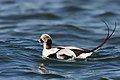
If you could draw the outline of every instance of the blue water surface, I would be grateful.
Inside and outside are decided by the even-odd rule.
[[[0,0],[0,80],[120,80],[120,24],[119,26],[120,20],[120,0]],[[51,60],[45,60],[41,58],[42,50],[42,46],[35,41],[40,37],[41,34],[46,33],[50,34],[53,39],[53,46],[62,45],[70,45],[78,47],[86,48],[87,49],[91,49],[98,45],[107,34],[107,30],[104,23],[100,20],[102,19],[106,20],[110,26],[110,32],[114,27],[114,23],[117,22],[117,28],[115,33],[109,41],[98,51],[86,60],[67,61]],[[49,74],[43,75],[39,73],[38,68],[41,63],[43,63],[49,71]]]

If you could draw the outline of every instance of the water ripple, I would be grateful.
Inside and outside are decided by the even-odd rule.
[[[84,8],[71,5],[67,6],[65,6],[65,7],[58,9],[62,11],[60,12],[76,12],[80,11],[85,10]]]
[[[107,16],[111,17],[115,16],[119,16],[120,15],[114,12],[105,12],[103,13],[102,13],[98,15],[95,16],[98,17],[109,17]]]
[[[35,18],[39,19],[43,19],[54,20],[60,19],[60,17],[52,13],[33,13],[31,14],[24,14],[20,15],[22,14],[12,15],[4,16],[0,16],[0,18],[6,20],[6,19],[9,20],[19,20],[32,19],[37,19]]]
[[[119,34],[120,28],[119,19],[120,21],[119,12],[120,14],[119,5],[119,0],[109,0],[111,1],[103,0],[81,0],[83,1],[77,0],[76,1],[70,0],[28,0],[0,0],[0,37],[0,80],[38,80],[36,79],[44,80],[49,79],[54,80],[52,79],[63,80],[100,80],[119,80],[120,69],[119,65],[120,59],[120,39]],[[62,45],[60,44],[69,45],[91,49],[95,47],[95,46],[99,44],[102,39],[102,37],[106,35],[106,29],[104,24],[100,20],[101,18],[106,20],[109,24],[111,28],[110,31],[111,31],[115,21],[117,24],[117,29],[115,33],[109,41],[99,50],[93,54],[93,55],[86,59],[79,59],[71,61],[58,60],[50,59],[44,59],[41,57],[42,53],[42,45],[41,45],[35,41],[40,37],[40,35],[44,33],[48,33],[53,39],[53,46]],[[44,63],[45,67],[51,72],[49,74],[41,75],[39,72],[38,68],[41,63]]]

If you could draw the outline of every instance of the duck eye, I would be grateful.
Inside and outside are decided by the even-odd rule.
[[[44,42],[41,38],[40,40],[42,44]]]

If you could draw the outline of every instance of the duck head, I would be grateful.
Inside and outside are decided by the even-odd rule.
[[[51,49],[52,47],[52,41],[51,37],[47,34],[42,34],[40,38],[39,37],[38,41],[43,44],[43,48],[46,49]]]

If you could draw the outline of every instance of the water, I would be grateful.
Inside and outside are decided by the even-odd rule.
[[[118,0],[62,0],[0,0],[0,80],[56,80],[110,80],[120,80],[120,32],[120,27],[119,23],[120,19],[120,1]],[[53,46],[60,45],[72,45],[77,47],[81,47],[91,49],[101,42],[101,40],[105,37],[107,30],[104,23],[99,19],[105,19],[109,24],[112,31],[113,25],[114,27],[114,22],[117,22],[117,29],[113,37],[107,42],[105,46],[101,48],[101,49],[86,60],[78,60],[70,62],[53,60],[45,60],[41,58],[42,46],[38,43],[36,41],[42,33],[47,33],[51,35],[53,39]],[[41,63],[44,63],[47,69],[49,70],[50,74],[42,75],[38,72],[38,68]]]

